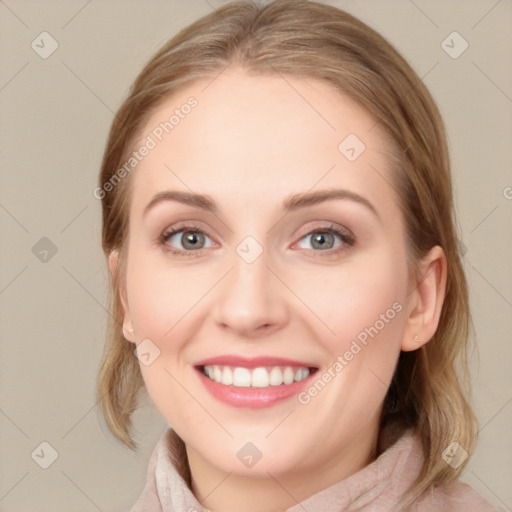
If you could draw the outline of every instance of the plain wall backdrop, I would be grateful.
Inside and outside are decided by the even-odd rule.
[[[135,454],[116,441],[98,417],[94,396],[95,381],[105,337],[107,270],[100,243],[101,226],[100,203],[93,195],[106,138],[114,114],[144,63],[167,40],[186,25],[226,2],[210,0],[177,1],[99,0],[46,1],[0,0],[0,136],[1,158],[0,205],[0,328],[2,348],[0,375],[0,512],[127,511],[143,489],[149,455],[167,423],[149,400],[135,415],[136,439],[142,451]],[[503,510],[512,510],[512,342],[512,222],[512,2],[508,0],[353,0],[327,2],[355,15],[386,37],[417,71],[437,101],[447,127],[457,207],[479,349],[471,354],[475,409],[480,425],[480,441],[462,479]]]

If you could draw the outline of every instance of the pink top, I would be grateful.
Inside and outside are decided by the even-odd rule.
[[[420,439],[414,435],[412,429],[406,429],[398,439],[386,449],[370,464],[351,476],[311,496],[300,503],[289,508],[284,512],[342,512],[397,512],[399,499],[412,483],[419,472],[423,458]],[[212,512],[200,504],[190,489],[190,476],[183,442],[170,427],[158,441],[151,456],[147,472],[147,480],[141,495],[129,512]],[[412,512],[500,512],[466,484],[458,483],[451,487],[434,488],[423,494],[406,510]]]

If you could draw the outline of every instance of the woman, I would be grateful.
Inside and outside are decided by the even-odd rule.
[[[243,512],[345,510],[496,510],[458,479],[476,445],[477,423],[466,397],[469,391],[465,353],[471,322],[466,281],[460,259],[453,206],[449,158],[442,119],[429,92],[403,58],[375,31],[341,10],[314,2],[279,0],[264,6],[244,1],[228,4],[186,28],[159,50],[142,71],[113,121],[96,192],[103,207],[103,245],[112,278],[112,319],[97,389],[104,417],[115,436],[132,449],[131,417],[145,388],[170,426],[153,450],[144,491],[131,510]]]

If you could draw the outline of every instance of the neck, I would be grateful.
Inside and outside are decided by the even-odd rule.
[[[342,448],[336,456],[319,462],[317,469],[309,467],[298,467],[276,477],[267,471],[265,476],[257,477],[247,477],[224,471],[206,461],[200,454],[187,445],[186,450],[190,468],[192,492],[205,508],[215,512],[275,512],[289,508],[357,472],[373,461],[377,457],[378,423],[372,422],[364,427],[348,445]]]

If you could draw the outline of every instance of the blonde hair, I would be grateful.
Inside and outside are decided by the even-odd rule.
[[[417,350],[401,353],[393,380],[384,403],[380,429],[396,416],[419,432],[425,457],[421,472],[411,491],[411,500],[433,485],[448,485],[455,482],[469,459],[453,470],[443,459],[442,453],[452,441],[457,441],[469,454],[473,454],[477,435],[476,418],[465,396],[470,396],[470,382],[466,356],[468,340],[474,329],[469,310],[467,283],[462,264],[453,199],[449,156],[443,121],[432,97],[413,69],[382,36],[356,18],[337,8],[305,0],[279,0],[261,5],[251,1],[231,2],[198,20],[180,32],[159,50],[140,73],[112,123],[99,178],[99,186],[103,189],[129,155],[133,145],[149,117],[169,96],[197,80],[215,76],[233,63],[249,73],[265,75],[276,73],[324,80],[357,102],[374,116],[392,142],[393,181],[407,228],[408,253],[411,273],[419,280],[418,261],[435,245],[440,245],[446,254],[448,271],[445,298],[437,331],[430,341]],[[138,449],[131,436],[132,414],[139,406],[139,392],[145,388],[133,346],[123,338],[120,290],[124,282],[130,199],[130,177],[125,177],[102,198],[103,231],[102,246],[107,257],[114,249],[119,250],[119,271],[110,281],[110,315],[106,344],[97,383],[96,398],[109,428],[116,438],[132,449]]]

